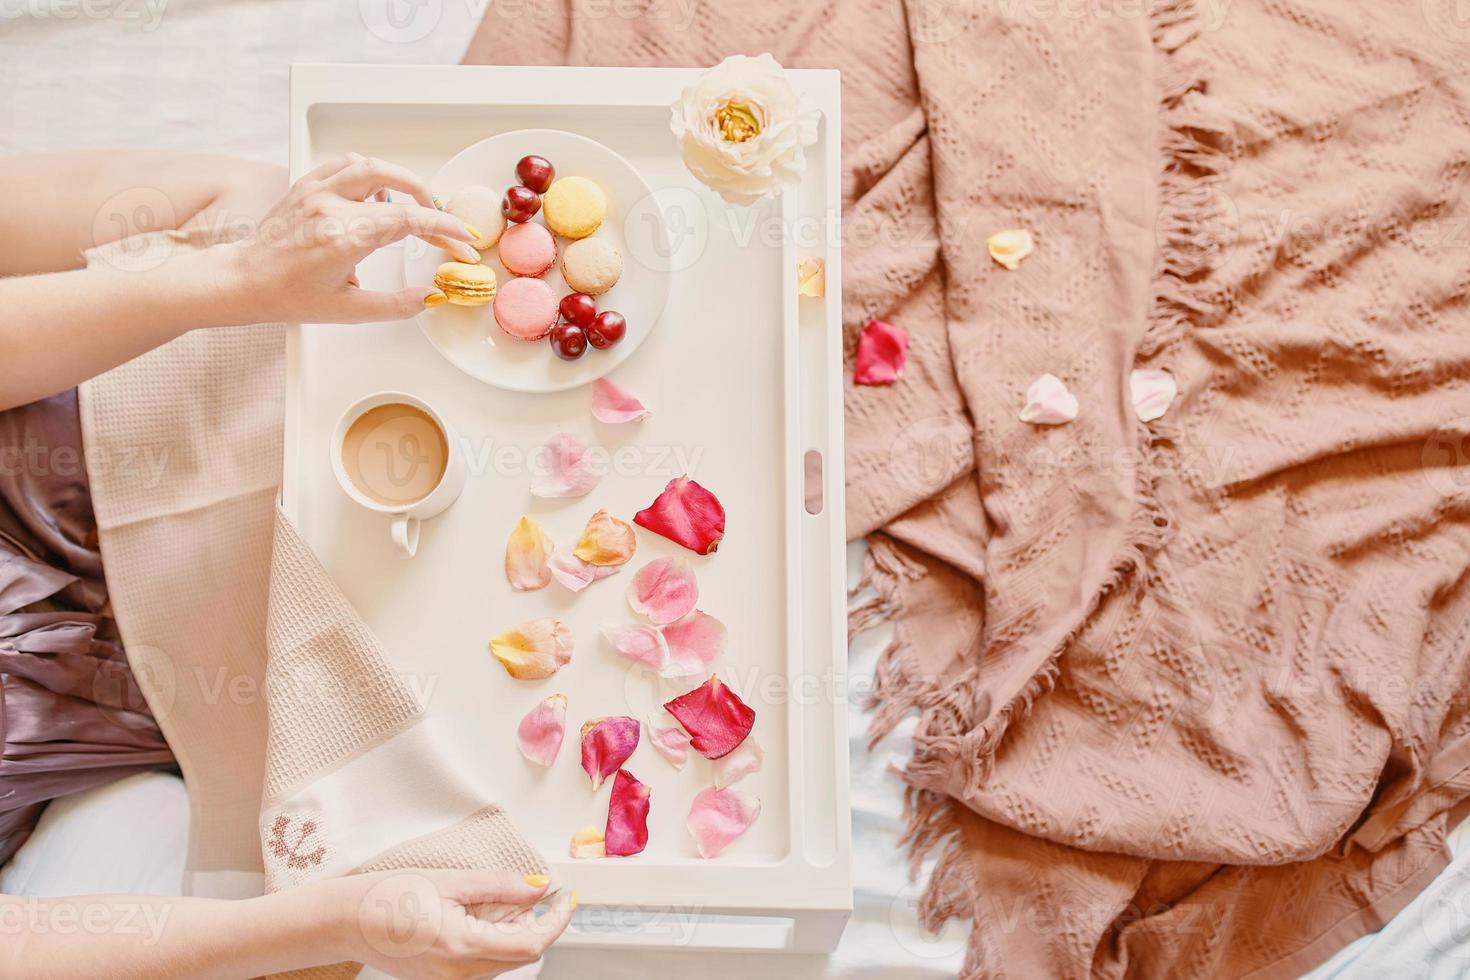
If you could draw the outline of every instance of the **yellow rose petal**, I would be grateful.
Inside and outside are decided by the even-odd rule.
[[[600,566],[619,566],[629,561],[636,550],[636,539],[632,526],[600,509],[589,520],[573,552],[576,557],[591,565]]]
[[[550,676],[571,660],[572,641],[569,629],[557,619],[547,617],[522,624],[497,636],[490,641],[490,649],[510,676],[518,680],[535,680]]]
[[[592,825],[588,825],[572,835],[569,849],[571,857],[581,859],[606,857],[604,833]]]
[[[996,262],[1008,270],[1015,271],[1022,260],[1034,251],[1034,241],[1029,231],[1017,229],[999,231],[987,239],[987,244],[990,255]]]
[[[505,565],[506,575],[512,587],[520,591],[533,591],[544,587],[552,581],[548,560],[554,545],[538,523],[528,517],[522,516],[512,531],[506,544]]]
[[[798,259],[798,296],[819,298],[825,295],[825,265],[824,260],[818,257],[806,256]]]

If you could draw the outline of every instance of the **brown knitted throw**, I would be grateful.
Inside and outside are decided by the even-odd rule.
[[[844,85],[845,322],[850,339],[870,315],[905,325],[913,340],[908,370],[892,388],[851,388],[847,402],[850,533],[870,538],[869,585],[852,612],[854,631],[891,618],[899,636],[879,669],[875,733],[919,712],[909,783],[915,857],[940,849],[922,908],[930,923],[961,915],[974,923],[966,970],[971,976],[1271,976],[1296,974],[1394,913],[1443,865],[1448,811],[1470,795],[1470,440],[1470,26],[1456,19],[1455,0],[830,0],[826,3],[569,0],[493,6],[466,58],[473,62],[698,66],[768,50],[789,67],[839,67]],[[1044,371],[1061,377],[1082,402],[1076,422],[1044,429],[1017,420],[1025,387]],[[1129,409],[1127,376],[1136,365],[1169,369],[1182,393],[1163,420],[1140,424]],[[1039,249],[1013,273],[988,259],[984,239],[1001,228],[1030,228]]]

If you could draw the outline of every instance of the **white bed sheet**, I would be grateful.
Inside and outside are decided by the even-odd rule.
[[[286,164],[288,69],[291,62],[456,63],[489,0],[110,0],[116,16],[92,19],[84,12],[100,0],[0,0],[0,153],[132,146],[221,153]],[[744,978],[759,969],[776,978],[942,978],[956,975],[963,953],[964,931],[956,927],[935,938],[919,930],[914,913],[916,892],[896,844],[901,827],[899,784],[884,768],[891,754],[905,744],[901,733],[872,755],[866,751],[861,706],[851,706],[855,912],[836,954],[830,957],[767,955],[754,964],[750,955],[555,950],[548,958],[542,977],[656,980],[667,977]],[[869,674],[885,639],[873,632],[853,650],[853,676]]]
[[[488,0],[0,0],[0,153],[133,146],[222,153],[286,164],[288,67],[293,62],[457,63]],[[554,950],[542,975],[553,980],[594,976],[611,980],[653,980],[697,975],[710,980],[745,978],[758,971],[783,980],[851,980],[898,977],[927,980],[957,975],[967,931],[954,925],[936,938],[926,935],[915,923],[916,886],[910,884],[896,841],[901,830],[899,786],[887,766],[906,743],[902,729],[870,753],[863,735],[867,721],[857,702],[851,711],[854,913],[837,952],[830,957],[657,953]],[[1320,975],[1363,978],[1412,948],[1419,975],[1464,975],[1470,955],[1462,920],[1445,914],[1470,908],[1465,871],[1460,860],[1385,931],[1343,950]],[[850,654],[852,677],[868,676],[888,636],[884,629],[861,636]],[[862,548],[849,548],[850,571],[854,579]]]

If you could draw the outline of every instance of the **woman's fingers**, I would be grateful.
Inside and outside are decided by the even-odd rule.
[[[325,186],[340,195],[354,201],[362,201],[385,189],[397,190],[411,195],[418,204],[429,209],[434,208],[432,195],[427,185],[415,174],[406,168],[375,158],[362,158],[352,162],[323,181]]]
[[[503,870],[465,870],[446,872],[449,876],[442,884],[447,896],[464,905],[473,905],[483,903],[499,903],[515,905],[529,905],[541,899],[551,884],[547,875],[523,875]]]
[[[311,181],[323,181],[344,169],[351,164],[363,158],[359,155],[351,153],[330,158],[303,176],[300,182]]]
[[[508,921],[491,923],[480,920],[471,920],[474,946],[477,954],[497,960],[523,964],[533,962],[540,958],[548,947],[560,937],[569,923],[576,899],[572,893],[566,892],[559,895],[549,903],[546,911],[542,915],[525,914]]]
[[[357,323],[407,319],[425,309],[424,298],[439,291],[431,286],[408,287],[394,292],[385,292],[366,290],[352,286],[345,286],[340,302],[340,311],[335,314],[341,320],[332,322]]]
[[[373,239],[368,250],[385,246],[410,235],[417,236],[449,252],[459,261],[473,263],[480,262],[480,254],[469,243],[476,239],[460,219],[434,209],[411,204],[374,204],[359,204],[353,213],[355,218],[369,222],[374,231]]]

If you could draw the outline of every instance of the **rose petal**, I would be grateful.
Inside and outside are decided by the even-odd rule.
[[[552,573],[548,566],[548,556],[554,546],[537,521],[523,515],[517,523],[507,542],[505,560],[506,575],[513,588],[522,591],[536,590],[545,587],[551,580]]]
[[[598,421],[608,424],[619,424],[639,421],[649,418],[653,414],[637,398],[607,379],[598,379],[592,383],[592,402],[591,413]]]
[[[749,735],[754,723],[756,713],[729,688],[712,675],[705,683],[691,691],[666,703],[664,707],[691,734],[691,743],[695,750],[709,759],[718,759],[731,752]]]
[[[564,740],[566,724],[567,696],[558,694],[543,699],[525,715],[518,726],[517,741],[520,751],[526,758],[548,768],[555,759]]]
[[[902,328],[873,318],[868,322],[860,336],[855,359],[854,384],[872,386],[891,384],[899,377],[906,364],[908,341],[907,332]]]
[[[746,738],[740,745],[728,754],[714,761],[712,765],[713,781],[717,789],[723,789],[734,784],[744,777],[760,770],[763,763],[763,752],[755,738]]]
[[[619,769],[614,777],[610,800],[605,835],[608,856],[625,856],[637,854],[645,849],[648,839],[647,821],[650,807],[651,790],[625,769]]]
[[[581,750],[582,766],[591,778],[593,791],[597,790],[605,778],[618,770],[638,746],[641,725],[636,719],[624,715],[606,718],[590,720],[583,725],[581,731],[582,745]]]
[[[621,566],[630,560],[636,549],[636,538],[633,529],[627,522],[612,516],[604,510],[598,510],[589,520],[573,552],[574,556],[590,564],[600,566]]]
[[[824,260],[818,257],[805,256],[798,259],[798,282],[797,291],[799,296],[817,298],[823,297],[825,293],[825,265]]]
[[[1136,369],[1130,373],[1130,393],[1132,406],[1138,419],[1146,423],[1160,418],[1167,412],[1178,392],[1177,385],[1171,374],[1163,369]]]
[[[670,762],[676,770],[682,770],[687,761],[690,741],[689,735],[674,721],[664,724],[651,717],[646,721],[649,742],[660,755]]]
[[[655,671],[664,672],[668,662],[668,647],[663,636],[657,628],[646,624],[630,623],[626,624],[605,624],[602,628],[603,635],[618,653]]]
[[[602,858],[606,856],[605,837],[603,833],[594,826],[589,825],[579,830],[572,835],[569,848],[570,856],[575,859],[583,859]]]
[[[596,487],[601,477],[592,467],[588,446],[583,440],[569,433],[558,433],[534,456],[530,489],[533,495],[545,498],[582,497]]]
[[[490,640],[490,650],[513,678],[520,680],[542,679],[550,676],[571,660],[572,642],[570,630],[556,618],[547,617],[524,623]]]
[[[687,616],[662,628],[662,637],[667,647],[667,665],[662,672],[665,677],[691,677],[705,673],[725,650],[727,645],[727,630],[721,621],[698,609]]]
[[[642,567],[633,577],[629,584],[627,596],[630,607],[637,613],[660,625],[669,624],[685,616],[693,610],[698,599],[698,588],[693,568],[687,560],[680,557],[654,559]]]
[[[1028,230],[1012,229],[995,233],[987,239],[987,247],[992,258],[1009,271],[1015,271],[1022,260],[1034,251],[1034,241]]]
[[[651,505],[635,515],[634,522],[683,546],[698,554],[707,555],[716,551],[725,531],[725,511],[719,500],[712,493],[690,478],[686,476],[671,480]]]
[[[573,592],[579,592],[592,583],[615,574],[620,570],[620,566],[602,566],[592,565],[580,559],[568,548],[558,548],[548,559],[549,574],[559,583]]]
[[[1052,374],[1043,374],[1030,385],[1026,393],[1026,401],[1019,416],[1022,421],[1037,424],[1055,425],[1069,422],[1077,417],[1079,405],[1078,400],[1072,395],[1063,382]]]
[[[688,816],[687,826],[696,843],[697,851],[702,858],[713,858],[723,851],[728,845],[743,835],[759,816],[761,805],[758,799],[733,789],[705,788],[694,797]]]

